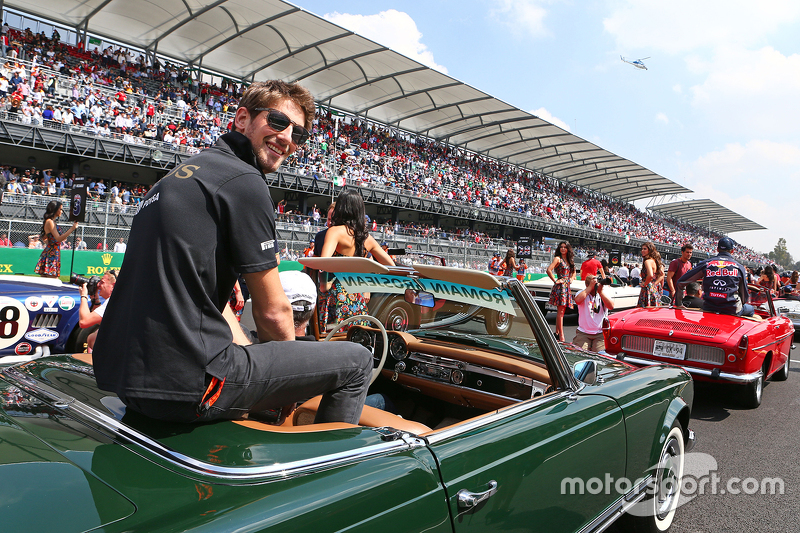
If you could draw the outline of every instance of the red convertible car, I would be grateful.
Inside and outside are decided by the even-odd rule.
[[[741,397],[746,406],[756,408],[761,404],[764,381],[769,378],[775,381],[782,381],[788,378],[794,328],[791,320],[777,313],[768,291],[751,286],[751,302],[757,306],[754,317],[739,317],[679,307],[636,308],[611,315],[604,333],[607,351],[622,361],[639,365],[649,365],[657,363],[670,363],[682,366],[697,380],[723,382],[739,385]]]

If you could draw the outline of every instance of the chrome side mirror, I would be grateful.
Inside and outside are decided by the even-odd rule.
[[[592,360],[583,360],[576,363],[573,367],[573,372],[576,379],[583,383],[590,385],[596,384],[597,378],[597,363]]]

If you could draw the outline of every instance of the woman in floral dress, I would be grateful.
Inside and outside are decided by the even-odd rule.
[[[35,268],[35,272],[44,277],[58,278],[60,274],[60,244],[68,238],[70,234],[74,232],[78,225],[76,220],[70,228],[62,234],[59,233],[59,229],[55,221],[62,215],[62,203],[58,201],[54,200],[48,203],[44,216],[44,220],[41,232],[41,238],[45,244],[38,262]]]
[[[554,283],[550,296],[549,303],[557,307],[556,330],[556,335],[561,342],[565,341],[563,326],[563,318],[567,307],[572,309],[574,305],[574,298],[571,292],[571,281],[575,279],[576,273],[574,262],[574,253],[571,245],[567,242],[561,241],[555,252],[553,260],[547,269],[547,275]]]
[[[641,252],[643,258],[642,275],[642,280],[639,298],[637,305],[639,307],[655,307],[660,306],[660,302],[664,277],[663,267],[659,253],[652,242],[647,242],[642,245]]]
[[[368,252],[381,264],[393,266],[394,262],[369,233],[366,227],[364,201],[356,191],[343,191],[337,199],[333,213],[331,226],[328,228],[320,257],[364,257]],[[348,318],[368,313],[367,306],[369,299],[369,293],[348,293],[337,279],[330,285],[326,282],[320,283],[320,291],[327,294],[327,305],[319,305],[320,321],[320,331],[324,331],[328,318],[329,308],[335,308],[338,322]]]

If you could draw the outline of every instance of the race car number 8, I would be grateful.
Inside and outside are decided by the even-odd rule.
[[[17,343],[23,336],[27,332],[29,324],[29,314],[23,303],[10,297],[0,296],[0,349],[4,349]]]

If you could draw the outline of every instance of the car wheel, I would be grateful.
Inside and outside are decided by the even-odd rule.
[[[671,428],[663,445],[657,465],[653,468],[654,484],[648,487],[648,493],[642,501],[634,506],[621,520],[622,530],[634,533],[655,533],[667,531],[671,526],[679,501],[684,469],[684,441],[682,429],[680,423],[676,421]]]
[[[85,353],[87,350],[87,342],[89,335],[99,329],[99,324],[85,329],[78,326],[71,336],[66,348],[68,353]]]
[[[384,323],[387,330],[400,331],[407,331],[414,328],[414,311],[410,304],[401,300],[397,300],[391,304],[385,318]]]
[[[789,378],[790,362],[790,356],[787,355],[786,361],[783,367],[774,373],[772,379],[774,381],[785,381]]]
[[[763,393],[763,388],[765,377],[765,375],[762,371],[762,375],[755,381],[746,385],[745,386],[742,398],[745,407],[750,408],[757,408],[761,405]]]
[[[485,320],[487,333],[491,335],[506,335],[511,331],[512,319],[509,313],[497,311],[490,311],[485,316]]]

